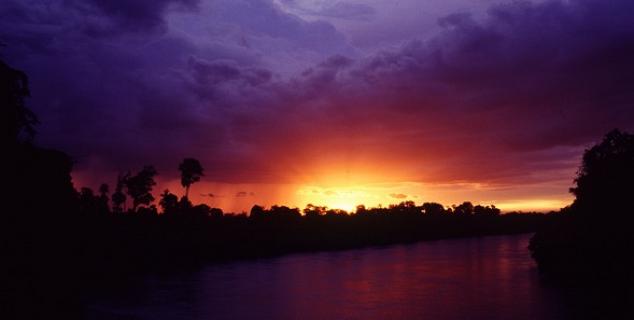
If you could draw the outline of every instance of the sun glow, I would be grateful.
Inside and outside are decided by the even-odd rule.
[[[328,187],[312,185],[304,185],[298,188],[295,193],[296,201],[301,207],[309,204],[325,206],[331,209],[341,209],[353,213],[358,205],[364,205],[368,207],[386,206],[408,200],[422,200],[418,195],[422,189],[421,184],[404,182],[402,183],[374,183],[347,185],[346,186],[334,185]]]
[[[295,204],[301,208],[309,204],[328,207],[330,209],[341,209],[353,213],[358,205],[369,207],[387,206],[391,204],[397,204],[404,201],[413,201],[419,205],[425,202],[439,202],[448,207],[454,204],[459,204],[465,201],[470,201],[474,204],[494,205],[506,212],[518,210],[527,211],[542,211],[557,210],[569,204],[572,200],[566,196],[542,199],[538,198],[527,198],[520,193],[525,187],[519,189],[517,198],[504,199],[500,197],[500,191],[493,185],[456,183],[448,184],[429,184],[414,182],[394,182],[390,183],[370,183],[340,186],[335,184],[327,186],[311,185],[302,185],[295,190]]]
[[[325,206],[331,209],[340,209],[350,212],[354,211],[357,205],[367,203],[375,200],[376,196],[371,194],[362,186],[350,187],[340,187],[326,188],[315,186],[305,186],[298,189],[296,193],[299,202],[303,204],[311,204]]]
[[[521,210],[524,211],[544,211],[555,210],[559,208],[562,208],[571,203],[571,200],[565,199],[566,200],[550,199],[527,199],[529,200],[505,201],[499,202],[495,205],[499,208],[505,211]]]

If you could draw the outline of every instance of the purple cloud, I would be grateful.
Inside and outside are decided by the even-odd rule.
[[[349,44],[345,36],[327,22],[303,20],[280,9],[271,1],[168,1],[127,3],[95,1],[79,5],[75,2],[53,1],[51,6],[6,0],[0,7],[0,38],[5,45],[2,58],[30,74],[33,96],[29,102],[41,119],[39,143],[67,150],[78,162],[78,170],[123,170],[152,162],[167,180],[177,174],[175,167],[184,154],[201,159],[208,180],[230,182],[289,182],[335,163],[341,171],[359,168],[372,172],[379,170],[404,181],[484,181],[501,184],[571,178],[583,148],[613,127],[634,129],[633,101],[634,7],[629,1],[551,1],[535,4],[524,2],[492,6],[484,20],[459,12],[440,19],[441,33],[426,39],[413,39],[399,47],[363,54]],[[89,17],[80,17],[90,9]]]
[[[64,3],[66,6],[71,7],[77,10],[84,16],[94,19],[91,27],[93,31],[113,31],[111,30],[99,29],[107,26],[94,24],[95,20],[102,20],[105,16],[110,22],[108,27],[122,29],[126,31],[150,31],[165,30],[165,25],[164,16],[168,8],[189,10],[196,9],[199,0],[97,0],[81,1],[71,0]]]
[[[282,0],[281,2],[286,6],[300,12],[305,15],[345,19],[364,20],[369,19],[376,14],[376,10],[371,5],[360,3],[354,3],[346,1],[337,1],[329,3],[317,4],[317,7],[313,8],[305,7],[299,4],[294,0]]]

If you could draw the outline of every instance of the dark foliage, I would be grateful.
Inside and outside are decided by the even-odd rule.
[[[185,197],[188,198],[190,188],[193,183],[198,182],[203,175],[204,170],[202,166],[198,160],[193,158],[185,158],[178,168],[181,172],[181,182],[182,186],[186,189]]]
[[[124,211],[124,205],[127,198],[124,192],[124,189],[126,181],[129,176],[129,174],[120,175],[117,178],[117,182],[116,189],[112,196],[112,209],[113,213],[120,213]]]
[[[585,151],[575,184],[571,191],[577,197],[570,207],[561,210],[557,217],[534,235],[530,243],[530,250],[544,276],[550,280],[576,286],[602,286],[612,288],[630,288],[634,281],[634,233],[631,226],[634,221],[634,210],[629,202],[634,196],[634,135],[615,130],[606,135],[600,143]],[[630,303],[634,303],[632,292],[624,295],[625,298],[629,295]]]
[[[603,141],[585,152],[583,156],[583,161],[575,181],[576,187],[571,188],[571,192],[577,197],[573,206],[576,210],[573,212],[601,215],[609,215],[613,214],[617,216],[629,215],[625,212],[633,210],[628,200],[634,196],[634,135],[617,130],[613,130],[604,137]]]
[[[7,132],[3,136],[7,139],[6,143],[13,143],[21,141],[30,141],[33,137],[35,133],[35,126],[38,122],[37,118],[33,112],[25,106],[25,98],[30,95],[27,76],[21,71],[11,68],[0,60],[0,97],[2,126]]]
[[[146,166],[134,176],[128,176],[125,180],[125,185],[127,189],[127,192],[133,200],[133,211],[136,211],[139,205],[144,205],[148,206],[155,200],[151,193],[153,186],[157,184],[154,179],[157,173],[153,166]]]
[[[73,224],[77,221],[79,208],[84,205],[71,183],[71,171],[73,163],[67,155],[59,151],[41,148],[31,144],[35,131],[34,126],[37,122],[35,115],[25,107],[25,99],[29,93],[26,74],[9,67],[0,60],[0,104],[3,126],[7,132],[3,135],[6,161],[4,180],[6,187],[4,198],[5,202],[0,219],[0,239],[3,262],[0,266],[0,300],[2,319],[12,319],[16,314],[23,318],[43,318],[45,310],[76,310],[66,303],[77,289],[74,285],[79,282],[65,280],[78,276],[81,272],[72,264],[81,253]],[[84,194],[89,195],[89,191],[84,189]]]
[[[165,215],[169,215],[176,214],[179,210],[179,201],[177,196],[171,193],[166,189],[160,196],[161,198],[159,202],[160,207],[161,207],[163,212]]]

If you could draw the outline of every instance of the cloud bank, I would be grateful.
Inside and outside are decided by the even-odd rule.
[[[198,157],[206,168],[206,179],[229,183],[284,183],[318,179],[329,172],[359,180],[390,180],[444,183],[453,181],[487,183],[501,186],[572,179],[581,151],[611,128],[634,129],[634,69],[634,5],[629,1],[583,0],[509,3],[492,6],[483,21],[463,12],[439,18],[440,32],[431,38],[420,38],[374,53],[355,48],[332,24],[320,20],[308,21],[287,12],[274,2],[262,0],[206,1],[7,1],[0,5],[0,41],[6,45],[1,52],[7,62],[26,71],[31,79],[33,96],[29,103],[41,119],[39,142],[65,150],[78,161],[78,170],[94,176],[96,171],[115,172],[154,163],[167,180],[176,174],[175,165],[184,157]],[[374,9],[368,5],[341,4],[327,7],[319,14],[372,17]]]

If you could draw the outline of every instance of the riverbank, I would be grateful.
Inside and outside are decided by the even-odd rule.
[[[122,281],[137,274],[156,271],[165,272],[216,262],[278,256],[290,253],[340,250],[430,240],[533,232],[548,219],[548,215],[528,214],[523,215],[477,216],[391,214],[362,216],[350,215],[286,218],[266,218],[256,219],[240,216],[205,217],[201,216],[112,215],[102,216],[39,216],[25,217],[5,224],[9,248],[7,252],[7,295],[17,312],[38,312],[27,307],[34,304],[42,306],[42,310],[62,309],[72,317],[84,291]]]

